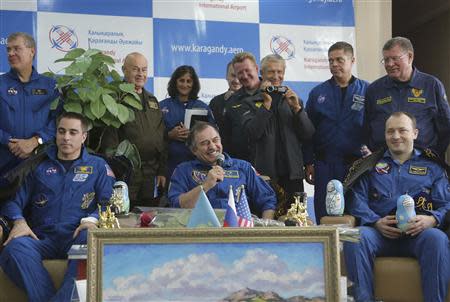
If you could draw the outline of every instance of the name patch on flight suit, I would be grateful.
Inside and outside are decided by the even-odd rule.
[[[85,193],[82,198],[82,202],[81,207],[83,209],[87,209],[93,200],[94,200],[95,196],[95,192],[88,192],[90,193]]]
[[[239,171],[235,170],[225,170],[224,177],[227,178],[239,178]]]
[[[410,166],[409,170],[409,174],[416,175],[427,175],[427,167]]]
[[[376,100],[376,104],[379,105],[388,104],[386,103],[391,103],[392,101],[392,97],[390,96],[388,97],[387,97],[380,99]]]
[[[424,98],[408,97],[408,103],[417,103],[424,104],[426,103],[426,99]]]
[[[32,89],[32,95],[47,95],[47,91],[46,89],[42,89],[36,88],[37,89]]]
[[[93,166],[79,166],[74,168],[74,173],[77,174],[92,174],[93,172]]]

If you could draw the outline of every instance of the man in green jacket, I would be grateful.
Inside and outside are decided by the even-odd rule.
[[[155,192],[156,187],[164,188],[166,183],[165,175],[167,156],[167,148],[166,141],[164,137],[165,128],[159,104],[155,96],[143,88],[147,81],[148,67],[147,59],[140,53],[134,52],[127,55],[124,61],[122,68],[124,75],[124,81],[134,84],[136,93],[140,96],[143,109],[139,110],[135,109],[135,120],[124,125],[117,129],[108,129],[103,138],[102,145],[104,149],[110,147],[115,148],[122,141],[126,139],[137,146],[142,161],[142,165],[140,169],[134,171],[129,184],[129,195],[131,203],[131,207],[136,206],[158,206],[158,201]]]

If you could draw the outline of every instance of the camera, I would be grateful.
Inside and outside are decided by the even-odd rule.
[[[287,92],[288,91],[288,87],[286,86],[275,86],[271,85],[273,86],[268,86],[264,89],[261,91],[268,93],[278,93],[283,94]]]

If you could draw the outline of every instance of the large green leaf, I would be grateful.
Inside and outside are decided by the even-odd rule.
[[[114,81],[120,82],[122,79],[122,78],[119,73],[115,70],[113,69],[111,72],[111,76]]]
[[[123,91],[128,93],[132,93],[135,92],[135,85],[131,83],[121,83],[120,85],[119,83],[119,88]]]
[[[123,100],[127,105],[131,105],[130,106],[139,110],[141,110],[143,109],[141,101],[137,99],[130,95],[126,95]]]
[[[135,120],[135,114],[133,110],[129,108],[128,107],[129,113],[128,123],[129,122],[131,122]]]
[[[92,102],[90,104],[90,108],[92,113],[95,117],[99,119],[105,114],[106,110],[106,108],[104,104],[99,99],[98,101]]]
[[[86,57],[82,56],[76,59],[75,63],[77,67],[80,71],[80,73],[83,73],[87,71],[89,67],[92,62],[92,60],[90,57]]]
[[[59,105],[60,97],[58,97],[54,99],[51,104],[50,108],[51,110],[55,110],[58,106]]]
[[[129,109],[125,106],[121,104],[117,104],[118,108],[118,118],[122,124],[124,124],[128,122],[129,116]]]
[[[62,58],[54,61],[56,62],[54,63],[63,62],[71,62],[75,61],[75,58]]]
[[[101,50],[95,49],[88,49],[84,54],[84,56],[88,57],[96,55],[96,54],[101,53]]]
[[[110,56],[100,53],[94,56],[96,60],[97,58],[99,59],[104,62],[104,63],[108,65],[113,66],[115,65],[115,63],[114,59]]]
[[[90,108],[90,104],[88,105],[86,104],[83,108],[83,113],[89,120],[94,121],[96,120],[96,118],[93,114]]]
[[[77,48],[68,52],[64,57],[64,58],[69,59],[74,59],[80,56],[84,53],[85,53],[85,50],[81,48]]]
[[[66,102],[63,107],[65,111],[70,112],[82,113],[82,108],[80,103],[72,102]]]
[[[102,94],[102,99],[107,109],[112,115],[117,116],[118,116],[118,109],[116,101],[109,95],[107,94]]]

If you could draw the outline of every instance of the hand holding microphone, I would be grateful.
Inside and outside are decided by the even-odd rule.
[[[216,160],[216,165],[212,166],[212,167],[208,172],[205,182],[203,184],[204,189],[206,186],[206,191],[210,189],[216,185],[219,182],[223,181],[225,172],[223,168],[222,167],[223,164],[225,159],[224,155],[220,153],[220,154],[217,155]]]

